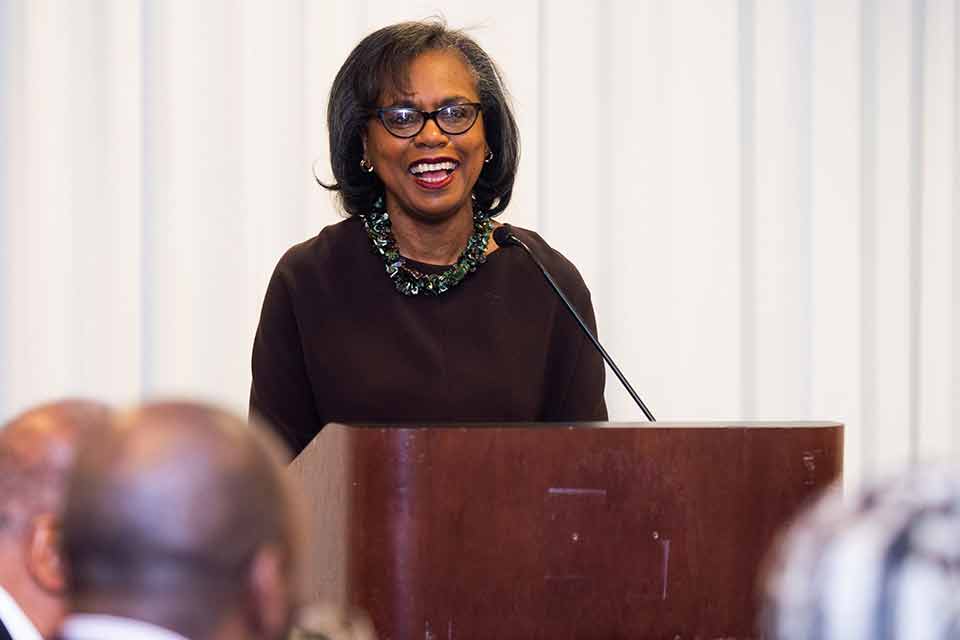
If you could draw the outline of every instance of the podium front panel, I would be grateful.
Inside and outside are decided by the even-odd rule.
[[[291,467],[309,495],[313,529],[310,583],[314,596],[365,609],[372,618],[381,639],[525,638],[748,638],[754,635],[756,604],[755,585],[761,561],[777,530],[809,499],[839,477],[842,465],[842,426],[834,423],[537,425],[327,426]]]

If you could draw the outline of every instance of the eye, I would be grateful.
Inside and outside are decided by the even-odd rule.
[[[453,123],[460,123],[468,121],[472,118],[475,108],[471,105],[451,105],[443,108],[438,115],[443,121]]]
[[[393,129],[402,129],[415,127],[419,125],[422,115],[417,111],[412,109],[399,108],[395,109],[387,109],[382,112],[382,117],[385,125]]]

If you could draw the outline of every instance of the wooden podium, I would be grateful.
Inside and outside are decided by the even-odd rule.
[[[367,610],[382,640],[525,639],[748,638],[755,636],[755,583],[760,562],[776,532],[804,503],[840,476],[842,467],[842,425],[835,423],[767,423],[544,424],[387,426],[327,426],[290,466],[308,496],[312,530],[309,584],[313,596]]]

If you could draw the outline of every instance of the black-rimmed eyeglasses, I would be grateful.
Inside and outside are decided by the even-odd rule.
[[[394,136],[400,138],[411,138],[419,134],[425,126],[427,121],[432,119],[443,134],[456,135],[465,133],[475,124],[482,107],[481,103],[463,103],[444,106],[439,109],[429,112],[406,107],[395,107],[378,109],[371,111],[371,115],[376,115],[387,131]]]

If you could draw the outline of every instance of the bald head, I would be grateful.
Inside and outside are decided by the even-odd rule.
[[[79,609],[136,617],[173,629],[194,638],[210,637],[213,630],[245,601],[256,559],[266,548],[280,558],[286,570],[294,562],[296,518],[281,462],[288,456],[267,432],[221,410],[190,403],[153,404],[117,417],[99,439],[80,449],[72,479],[64,519],[63,547],[69,569],[70,596]]]
[[[106,427],[110,418],[110,410],[102,404],[80,400],[68,400],[39,406],[19,415],[0,429],[0,584],[14,599],[41,634],[48,635],[56,629],[64,613],[63,577],[57,542],[58,521],[65,494],[67,478],[80,442]]]
[[[106,405],[84,400],[67,400],[38,406],[17,416],[0,430],[0,534],[37,513],[58,511],[62,502],[66,478],[74,459],[78,443],[85,434],[107,424],[110,413]]]

